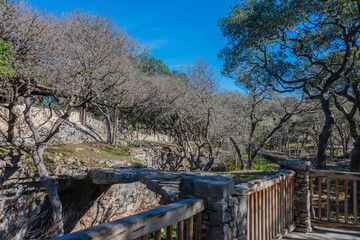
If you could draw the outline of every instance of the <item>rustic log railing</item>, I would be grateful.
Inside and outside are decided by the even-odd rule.
[[[139,239],[144,240],[148,239],[151,233],[154,240],[162,240],[162,232],[166,235],[166,239],[169,240],[173,239],[173,234],[176,235],[176,240],[191,239],[201,240],[202,234],[202,212],[206,206],[205,200],[195,198],[193,199],[188,199],[157,208],[134,215],[86,229],[59,237],[53,239],[55,240],[68,240],[99,239],[126,240]],[[187,232],[183,232],[185,228]]]
[[[248,240],[265,240],[276,239],[294,230],[295,226],[293,222],[294,218],[294,180],[295,172],[291,171],[286,171],[281,173],[276,174],[269,177],[241,184],[241,187],[244,187],[248,189],[248,201],[247,224],[247,229],[246,234]]]
[[[310,178],[311,209],[312,225],[346,228],[351,228],[360,229],[358,214],[358,181],[360,181],[360,173],[350,172],[331,171],[319,170],[313,170],[309,172]],[[325,194],[326,199],[322,198]],[[322,204],[326,201],[325,206]],[[323,185],[325,185],[325,189],[323,189]],[[315,212],[315,207],[318,210]],[[352,200],[350,197],[352,193]],[[315,194],[314,188],[316,190]]]

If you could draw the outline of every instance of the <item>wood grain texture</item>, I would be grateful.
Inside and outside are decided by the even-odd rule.
[[[192,240],[193,236],[193,232],[194,226],[193,227],[194,223],[193,225],[194,221],[194,217],[193,216],[187,219],[187,238],[186,238],[187,240],[190,239]]]
[[[321,220],[322,220],[322,195],[321,191],[322,193],[321,184],[321,177],[318,177],[318,219]]]
[[[335,179],[335,195],[336,211],[336,222],[339,222],[339,179]]]
[[[327,221],[330,221],[331,212],[330,211],[330,177],[327,177],[327,203],[326,201],[327,205]]]
[[[183,240],[184,236],[183,234],[184,230],[184,221],[181,221],[177,223],[177,240]]]
[[[360,180],[360,173],[350,172],[337,171],[319,170],[312,170],[308,172],[311,177],[329,177],[335,179],[343,179],[356,180]]]
[[[161,240],[161,230],[157,230],[156,232],[155,230],[155,235],[154,240]]]
[[[174,238],[172,237],[173,231],[173,225],[171,225],[167,227],[166,230],[166,240],[171,240]]]
[[[201,240],[202,236],[202,212],[201,212],[197,214],[196,217],[196,240]]]
[[[285,180],[294,176],[295,176],[295,172],[293,171],[288,170],[283,172],[282,172],[268,177],[257,180],[235,185],[242,188],[246,188],[248,189],[248,193],[246,194],[251,194],[265,189],[277,184]]]
[[[357,199],[358,201],[357,196],[357,180],[354,180],[353,183],[353,200],[354,216],[354,224],[357,224],[358,223],[358,219],[356,218],[358,218]]]
[[[157,208],[111,222],[106,223],[77,232],[69,234],[54,239],[57,240],[68,240],[99,239],[134,239],[139,238],[149,233],[157,231],[160,229],[170,225],[189,218],[204,210],[205,208],[205,200],[201,199],[197,199],[188,199]]]
[[[345,223],[348,223],[348,181],[346,178],[344,181],[344,208],[345,219]]]

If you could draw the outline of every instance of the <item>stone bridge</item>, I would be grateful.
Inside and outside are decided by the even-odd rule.
[[[198,171],[187,172],[189,171],[170,171],[158,170],[147,168],[120,169],[98,168],[91,171],[89,175],[89,179],[95,184],[105,185],[110,185],[124,183],[130,183],[139,182],[145,184],[149,190],[161,195],[161,203],[164,204],[175,202],[180,200],[180,194],[179,187],[181,178],[185,176],[202,176],[210,174]]]

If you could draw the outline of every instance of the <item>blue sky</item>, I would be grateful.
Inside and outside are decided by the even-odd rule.
[[[195,58],[204,58],[219,71],[219,76],[222,67],[222,63],[217,57],[220,50],[226,44],[226,40],[222,35],[220,29],[217,24],[218,19],[225,16],[229,11],[234,0],[179,0],[175,1],[167,0],[152,1],[140,0],[86,0],[32,0],[31,3],[36,7],[50,11],[60,16],[63,11],[71,11],[74,9],[81,9],[104,15],[110,14],[112,18],[122,29],[141,42],[147,44],[151,50],[151,55],[156,58],[162,60],[172,70],[181,70],[181,68],[193,62]],[[238,90],[238,88],[233,82],[233,80],[222,76],[220,84],[223,89],[230,90]]]

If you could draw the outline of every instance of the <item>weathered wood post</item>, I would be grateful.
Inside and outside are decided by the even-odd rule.
[[[234,191],[234,182],[230,177],[216,176],[183,176],[179,187],[182,197],[189,197],[194,196],[206,199],[207,201],[207,207],[203,214],[202,224],[203,234],[203,239],[212,240],[225,239],[223,240],[238,239],[245,239],[246,219],[246,197],[240,196]]]
[[[311,162],[309,161],[278,161],[277,163],[282,167],[293,170],[296,172],[294,188],[294,215],[296,226],[296,231],[303,232],[312,232],[311,219],[311,206],[310,185],[309,170],[312,169]]]

